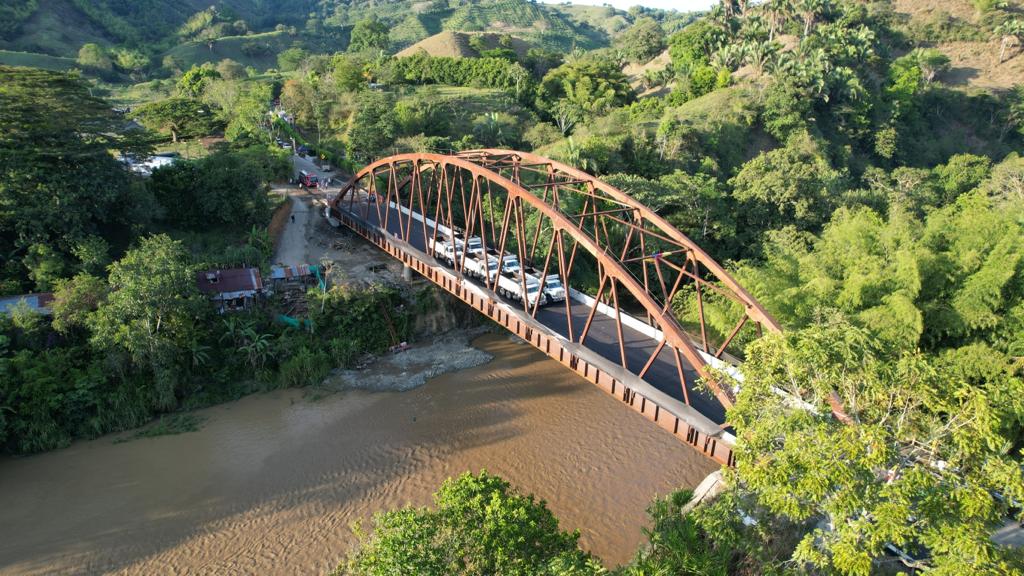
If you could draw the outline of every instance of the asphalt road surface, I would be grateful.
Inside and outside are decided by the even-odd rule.
[[[597,312],[589,330],[585,346],[613,363],[621,364],[621,359],[616,325],[613,319]],[[678,370],[673,350],[667,345],[661,351],[644,378],[649,384],[679,400],[684,401],[684,393],[679,385]],[[696,371],[682,358],[690,405],[715,423],[722,424],[725,420],[725,409],[709,391],[693,387],[698,377]],[[622,330],[627,363],[630,372],[638,374],[658,345],[658,341],[623,324]],[[536,320],[567,338],[569,330],[565,303],[554,303],[539,309]],[[589,305],[570,300],[570,308],[572,317],[573,341],[578,341],[590,311]],[[413,219],[409,243],[422,253],[421,258],[425,261],[432,260],[425,250],[423,227],[427,225],[427,237],[432,237],[432,226]],[[391,208],[391,212],[387,219],[389,232],[398,237],[402,237],[397,208]],[[381,227],[376,210],[371,208],[367,221],[372,226]],[[352,207],[357,211],[354,215],[361,219],[359,203]],[[493,299],[501,301],[502,297],[492,293]],[[482,287],[483,283],[469,280]]]

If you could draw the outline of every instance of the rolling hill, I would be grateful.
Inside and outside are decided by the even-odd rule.
[[[279,30],[282,26],[298,30],[304,42],[317,48],[344,49],[348,30],[360,19],[376,17],[388,25],[394,50],[400,50],[443,31],[512,34],[531,43],[554,49],[595,48],[609,45],[611,37],[630,23],[630,14],[610,8],[576,10],[571,7],[536,4],[528,0],[455,0],[428,2],[416,0],[136,0],[5,0],[0,9],[0,50],[74,58],[82,44],[95,43],[104,46],[123,46],[144,51],[151,56],[161,56],[169,51],[182,52],[181,45],[211,37],[221,38]],[[213,4],[212,21],[202,19]]]
[[[493,49],[499,47],[502,35],[491,33],[472,33],[448,31],[443,31],[420,41],[398,52],[395,56],[406,57],[422,52],[435,57],[476,57],[480,54],[470,45],[470,40],[475,37],[480,39],[486,49]],[[518,54],[525,55],[530,47],[530,43],[512,36],[510,48]]]
[[[1017,45],[1008,47],[1004,60],[999,62],[1000,40],[994,32],[995,24],[1008,14],[1024,15],[1024,3],[1019,0],[1007,0],[1002,7],[981,13],[970,0],[893,0],[892,5],[897,19],[915,46],[935,48],[950,58],[950,69],[941,79],[950,85],[973,89],[1006,90],[1021,82],[1024,77],[1024,46]]]

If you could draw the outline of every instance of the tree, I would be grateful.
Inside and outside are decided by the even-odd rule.
[[[154,197],[165,209],[165,220],[178,227],[199,231],[212,225],[240,231],[256,226],[266,226],[271,209],[267,194],[267,182],[280,177],[280,172],[274,166],[279,160],[286,165],[285,172],[290,173],[287,162],[265,148],[254,147],[245,151],[220,151],[200,160],[178,163],[155,171],[147,184]]]
[[[117,67],[131,75],[133,79],[137,79],[142,70],[149,66],[150,62],[150,58],[140,51],[121,48],[114,51],[115,59],[115,63]]]
[[[645,17],[636,21],[633,26],[616,38],[614,43],[617,48],[623,51],[629,60],[640,63],[648,61],[662,52],[667,46],[665,32],[654,18]]]
[[[652,526],[644,531],[648,541],[636,554],[632,562],[620,569],[623,576],[678,575],[682,576],[699,575],[722,575],[748,573],[742,568],[751,566],[749,560],[736,553],[737,548],[719,544],[720,534],[704,528],[699,507],[696,513],[686,509],[691,506],[692,491],[680,490],[663,499],[655,499],[647,510]]]
[[[720,31],[711,24],[703,20],[699,20],[669,37],[668,42],[670,55],[673,65],[677,72],[682,73],[697,65],[706,65],[710,63],[711,54],[717,49],[721,36]]]
[[[348,48],[348,52],[355,52],[371,50],[387,50],[389,46],[388,28],[384,23],[375,18],[366,18],[359,21],[355,24],[351,33],[351,39]]]
[[[270,119],[269,114],[272,97],[272,89],[269,84],[253,83],[241,92],[232,110],[226,111],[230,117],[225,132],[225,137],[231,141],[236,141],[248,139],[260,140],[269,138]]]
[[[776,33],[784,28],[787,21],[792,17],[793,11],[793,5],[792,0],[769,0],[765,5],[765,9],[769,23],[769,41],[774,40]]]
[[[148,149],[136,133],[123,133],[124,119],[113,112],[109,103],[90,95],[88,87],[81,79],[67,74],[34,69],[0,67],[0,125],[5,127],[0,133],[0,249],[9,263],[23,261],[30,246],[37,244],[67,260],[72,249],[84,238],[97,235],[107,238],[125,237],[132,225],[144,223],[135,207],[146,204],[127,169],[110,152],[143,154]],[[8,264],[3,267],[3,276],[22,283],[26,271]],[[33,267],[40,262],[32,257]]]
[[[171,137],[172,142],[177,142],[179,137],[195,137],[206,136],[218,129],[223,127],[211,110],[201,102],[189,98],[179,97],[174,97],[141,105],[134,110],[131,116],[147,128]]]
[[[278,53],[277,58],[278,66],[281,71],[288,72],[295,71],[305,59],[309,57],[308,52],[299,47],[292,47]]]
[[[476,116],[473,121],[473,132],[479,142],[488,147],[501,147],[516,148],[521,138],[520,121],[513,115],[503,112],[490,112]]]
[[[153,397],[154,407],[167,410],[176,404],[176,393],[188,364],[183,355],[194,335],[195,322],[206,304],[198,292],[188,253],[180,243],[165,235],[156,235],[142,239],[137,247],[128,251],[122,259],[111,266],[108,280],[111,290],[106,300],[89,319],[93,346],[116,354],[119,350],[127,354],[134,368],[152,375],[154,384]]]
[[[890,356],[863,331],[837,318],[827,318],[805,329],[766,337],[748,348],[739,398],[727,417],[737,428],[737,471],[740,489],[754,496],[755,502],[780,518],[807,525],[792,560],[843,574],[867,575],[890,543],[918,555],[919,565],[946,574],[1021,574],[1020,560],[992,542],[991,531],[1002,524],[1010,503],[1024,498],[1024,482],[1019,464],[1003,449],[1016,439],[1023,408],[1015,399],[1024,391],[1022,380],[983,349],[971,349],[932,360],[912,351]],[[831,415],[837,403],[850,419],[847,425]]]
[[[331,74],[338,89],[350,92],[354,92],[359,90],[367,85],[367,81],[364,69],[367,63],[361,58],[355,55],[349,55],[338,53],[333,56],[331,61],[332,69]]]
[[[101,71],[110,72],[113,70],[113,62],[105,50],[100,46],[94,43],[85,43],[79,50],[77,59],[77,63],[85,67],[94,68]]]
[[[578,62],[565,64],[549,72],[544,78],[538,90],[537,105],[554,116],[557,109],[565,109],[566,105],[576,109],[583,118],[602,113],[610,108],[629,103],[634,97],[633,91],[624,75],[616,65],[606,60],[587,59]]]
[[[29,277],[34,281],[36,288],[41,291],[49,291],[54,283],[63,276],[66,265],[62,254],[47,244],[37,243],[29,246],[23,262],[28,271]]]
[[[79,329],[86,327],[89,315],[97,309],[106,299],[108,292],[108,286],[102,278],[83,273],[77,275],[70,279],[60,281],[54,293],[54,300],[51,305],[52,315],[52,326],[59,333],[68,335]]]
[[[369,155],[375,155],[393,142],[397,134],[397,121],[393,99],[387,95],[376,92],[368,92],[360,95],[357,104],[357,111],[351,116],[346,134],[346,138],[350,146],[361,153]]]
[[[916,49],[911,55],[917,62],[922,72],[926,84],[929,84],[940,74],[950,69],[950,58],[938,50],[934,49]]]
[[[330,119],[334,116],[333,111],[339,104],[339,92],[332,76],[313,71],[300,78],[290,80],[286,82],[282,89],[280,99],[284,107],[295,115],[296,121],[304,126],[313,127],[316,131],[318,148],[321,144],[323,133]]]
[[[502,479],[483,472],[478,475],[464,474],[456,479],[446,480],[434,497],[434,508],[411,508],[374,515],[372,535],[360,531],[360,547],[335,574],[364,575],[411,573],[426,575],[555,575],[598,575],[601,571],[599,563],[577,547],[578,534],[559,531],[557,520],[542,501],[517,493]]]
[[[210,63],[205,63],[201,66],[194,65],[182,75],[177,84],[177,88],[180,95],[192,98],[197,98],[202,95],[207,85],[214,79],[220,78],[220,75]]]
[[[1005,21],[994,30],[995,34],[1000,37],[1000,48],[999,63],[1004,62],[1006,51],[1010,44],[1015,42],[1020,46],[1024,46],[1024,20],[1016,18],[1012,18]]]
[[[821,16],[829,10],[830,6],[830,0],[794,0],[793,8],[799,15],[803,23],[803,37],[807,38],[810,34],[815,24]]]
[[[241,64],[234,60],[230,59],[225,59],[218,62],[216,69],[221,78],[228,80],[238,80],[248,77],[245,68]]]
[[[812,229],[822,224],[837,191],[843,180],[841,173],[831,167],[818,142],[807,133],[797,133],[791,136],[784,147],[764,153],[744,165],[732,182],[735,198],[748,206],[745,216],[755,230],[776,229],[786,225],[795,225],[801,229]]]
[[[742,51],[744,62],[754,68],[758,76],[762,75],[773,60],[779,51],[779,45],[772,42],[758,42],[754,41],[745,44]]]

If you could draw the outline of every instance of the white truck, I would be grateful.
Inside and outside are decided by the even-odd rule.
[[[566,297],[566,292],[564,287],[558,274],[549,274],[543,284],[542,288],[548,302],[563,302]],[[542,272],[532,267],[527,267],[525,272],[529,278],[534,278],[539,284]]]
[[[547,298],[540,290],[540,285],[538,281],[531,277],[520,276],[519,274],[506,274],[499,275],[496,290],[498,294],[513,301],[520,302],[524,301],[523,287],[525,278],[526,297],[524,298],[529,306],[536,306],[539,299],[541,306],[547,302]]]
[[[434,256],[438,259],[446,263],[449,267],[453,267],[456,261],[461,260],[463,251],[461,245],[446,239],[438,238],[436,242],[432,239],[428,240],[428,253]]]
[[[479,255],[474,256],[472,252],[468,252],[465,260],[464,271],[468,276],[483,280],[485,279],[492,280],[498,275],[498,259],[489,255],[485,258]],[[484,269],[486,259],[486,269],[486,273]]]
[[[520,273],[521,269],[518,259],[514,254],[506,254],[501,258],[502,264],[502,273],[506,273],[514,275]]]
[[[474,236],[469,238],[466,242],[466,247],[468,255],[481,256],[484,254],[483,243],[481,237]]]

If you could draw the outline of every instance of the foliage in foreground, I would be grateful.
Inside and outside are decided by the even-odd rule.
[[[693,496],[689,490],[680,490],[663,499],[656,499],[647,510],[653,527],[644,531],[648,541],[630,564],[610,572],[594,557],[578,548],[578,532],[563,532],[544,502],[519,493],[504,480],[483,471],[479,475],[467,474],[446,480],[434,497],[434,508],[407,508],[379,513],[374,517],[372,534],[356,526],[361,546],[334,572],[335,576],[373,576],[389,574],[511,576],[600,576],[610,574],[622,576],[724,576],[728,574],[757,574],[760,564],[752,562],[753,549],[740,551],[735,542],[715,540],[709,527],[727,527],[726,533],[745,538],[744,528],[740,522],[730,523],[714,517],[720,510],[684,514],[682,510]]]
[[[768,511],[761,521],[772,527],[784,522],[808,525],[791,556],[796,565],[812,565],[823,571],[857,575],[871,574],[890,543],[911,552],[935,574],[1022,574],[1021,555],[992,543],[991,534],[1013,512],[1010,503],[1024,501],[1024,483],[1017,450],[1024,413],[1024,384],[1007,361],[975,345],[934,358],[915,351],[884,351],[866,330],[855,327],[839,317],[830,317],[804,329],[763,338],[749,347],[742,391],[728,418],[738,430],[736,479],[741,493],[749,497],[748,508]]]
[[[578,534],[560,531],[557,520],[542,501],[520,494],[501,478],[482,472],[478,476],[466,473],[459,477],[446,480],[434,497],[434,508],[410,508],[380,513],[373,518],[373,534],[360,533],[361,546],[348,561],[337,569],[335,575],[364,576],[392,574],[445,575],[570,575],[596,574],[600,568],[598,562],[577,547]]]

